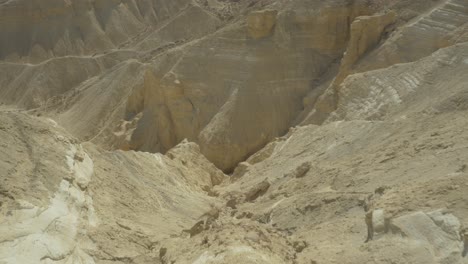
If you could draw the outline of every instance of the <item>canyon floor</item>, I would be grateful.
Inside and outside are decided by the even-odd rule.
[[[0,264],[209,264],[213,263],[318,264],[468,264],[468,0],[125,0],[0,0]]]

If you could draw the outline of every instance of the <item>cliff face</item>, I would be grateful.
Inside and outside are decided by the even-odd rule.
[[[414,17],[406,24],[396,29],[388,38],[384,43],[372,50],[363,58],[352,67],[352,72],[362,72],[389,67],[396,64],[401,63],[413,62],[429,55],[441,48],[466,41],[467,24],[466,19],[466,15],[468,6],[466,2],[453,0],[454,1],[444,1],[427,13],[419,17]],[[321,124],[328,114],[336,109],[337,99],[337,91],[341,82],[347,74],[338,74],[334,81],[318,101],[316,107],[309,113],[308,118],[305,123],[315,123]],[[344,72],[349,72],[349,68],[345,55],[343,65],[347,68]]]
[[[468,264],[467,166],[468,64],[468,2],[464,0],[381,0],[377,1],[355,0],[170,0],[0,0],[0,263],[120,264],[125,263],[281,263],[380,263]]]
[[[363,4],[357,3],[349,5],[344,1],[327,6],[319,2],[297,1],[287,6],[280,12],[273,10],[265,10],[248,13],[247,17],[225,28],[176,50],[168,52],[168,55],[155,58],[153,65],[163,65],[145,76],[145,85],[134,93],[129,101],[130,107],[129,116],[143,112],[129,144],[130,148],[151,151],[165,151],[185,138],[198,142],[204,154],[219,167],[225,170],[231,170],[235,165],[260,148],[273,138],[282,134],[286,131],[295,117],[301,110],[301,99],[313,89],[312,83],[317,80],[344,51],[349,34],[349,26],[346,21],[352,21],[355,16],[369,12]]]
[[[185,138],[199,143],[204,154],[219,167],[228,171],[275,137],[284,134],[302,108],[302,97],[315,89],[315,83],[321,82],[321,77],[342,55],[350,35],[350,24],[357,16],[371,13],[371,8],[361,1],[333,1],[327,4],[320,1],[296,1],[286,4],[272,3],[267,10],[249,11],[261,7],[262,2],[246,10],[240,8],[248,4],[241,1],[232,3],[218,3],[221,7],[209,3],[197,2],[183,4],[171,3],[173,13],[167,13],[170,18],[161,22],[155,22],[138,36],[127,34],[109,41],[109,46],[96,48],[110,51],[89,56],[54,58],[60,54],[38,64],[4,64],[7,74],[3,78],[2,101],[19,103],[26,108],[60,109],[57,119],[77,136],[86,140],[94,139],[100,142],[107,142],[108,147],[160,152],[165,152]],[[98,10],[106,10],[108,17],[104,24],[112,31],[113,17],[125,26],[117,26],[121,30],[130,28],[120,16],[132,2],[92,2],[85,13],[100,17]],[[139,118],[127,139],[120,145],[121,139],[111,139],[119,122],[129,122],[138,114]],[[98,100],[108,102],[104,104],[91,103],[93,98],[82,100],[87,95],[104,94]],[[74,19],[81,11],[74,11],[73,5],[62,11]],[[154,20],[140,15],[133,20],[148,23]],[[224,18],[225,10],[231,10],[229,14],[242,14],[235,18]],[[99,30],[106,38],[119,34]],[[90,112],[84,110],[103,106],[107,108]],[[114,43],[124,43],[121,49],[115,49]],[[11,4],[5,4],[5,9],[20,6]],[[41,41],[33,38],[34,45],[41,45]],[[135,28],[127,31],[133,33],[140,31]],[[116,75],[123,81],[114,81]],[[59,37],[68,37],[68,32]],[[26,23],[28,27],[37,23]],[[72,27],[59,22],[64,27]],[[75,54],[74,50],[66,54]]]

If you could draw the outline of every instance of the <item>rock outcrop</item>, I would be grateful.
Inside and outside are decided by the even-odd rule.
[[[464,0],[326,0],[137,0],[0,0],[0,263],[89,264],[249,263],[298,264],[328,263],[423,264],[468,264],[468,183],[468,89],[468,2]]]
[[[52,121],[22,114],[0,111],[2,142],[0,171],[3,175],[0,196],[2,219],[0,223],[0,260],[5,263],[51,263],[101,263],[121,259],[131,259],[141,255],[150,254],[155,242],[179,233],[179,226],[190,225],[193,217],[201,215],[215,199],[205,193],[214,186],[220,183],[226,176],[203,157],[194,143],[183,143],[170,151],[168,155],[128,152],[103,152],[91,145],[79,145],[76,140]]]
[[[435,263],[464,263],[462,254],[463,250],[463,241],[459,234],[461,225],[458,219],[453,215],[445,213],[442,210],[428,213],[417,212],[394,219],[391,228],[397,233],[399,233],[407,239],[419,242],[422,250],[428,250],[428,253],[433,255],[433,259]]]
[[[350,38],[347,49],[341,62],[339,71],[334,80],[331,86],[338,86],[350,73],[350,71],[355,63],[368,51],[373,49],[382,39],[383,34],[388,34],[389,27],[396,22],[397,14],[392,11],[385,14],[372,16],[362,16],[358,17],[352,22],[350,32]]]
[[[363,72],[389,67],[396,64],[409,62],[413,62],[427,56],[440,49],[463,41],[463,37],[466,30],[468,4],[466,1],[450,0],[452,1],[445,1],[431,11],[421,17],[415,18],[405,25],[395,30],[386,41],[362,58],[351,69],[347,59],[343,61],[342,69],[345,69],[336,77],[336,81],[332,83],[318,100],[314,109],[304,119],[304,123],[311,123],[320,124],[326,119],[328,115],[336,109],[339,100],[338,91],[340,89],[339,85],[351,71],[356,73]],[[385,24],[393,20],[392,15],[389,15]],[[452,38],[454,34],[460,38]],[[353,41],[349,43],[353,46]],[[356,62],[356,59],[350,60]],[[377,32],[381,31],[377,28]]]
[[[396,65],[385,69],[373,71],[368,73],[352,75],[342,84],[338,92],[339,100],[336,111],[331,114],[328,121],[343,119],[347,120],[352,119],[383,120],[390,112],[397,113],[400,108],[417,112],[421,111],[421,107],[428,107],[433,102],[431,98],[422,99],[416,104],[412,105],[410,102],[412,97],[423,97],[423,94],[436,94],[442,88],[452,92],[439,96],[440,103],[436,103],[432,106],[435,113],[442,107],[437,104],[443,104],[444,100],[448,103],[455,94],[464,94],[464,86],[468,81],[467,77],[464,73],[468,68],[464,58],[468,56],[466,43],[456,45],[439,51],[417,62]],[[456,109],[464,109],[464,102],[457,106],[453,105],[445,107]],[[445,96],[449,97],[443,100]]]
[[[271,35],[273,30],[276,23],[276,17],[278,12],[275,10],[261,10],[263,11],[258,11],[250,13],[247,18],[247,27],[248,33],[251,38],[257,39]]]

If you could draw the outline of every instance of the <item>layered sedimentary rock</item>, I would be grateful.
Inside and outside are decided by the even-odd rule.
[[[253,12],[219,30],[223,17],[207,4],[195,3],[183,5],[183,1],[171,4],[172,17],[158,23],[148,17],[140,16],[135,21],[153,21],[152,28],[133,38],[128,35],[109,42],[108,46],[102,48],[110,49],[118,43],[123,43],[125,50],[116,50],[107,54],[98,54],[89,57],[52,59],[37,65],[2,64],[8,74],[1,80],[4,85],[2,101],[8,104],[21,98],[20,105],[26,108],[41,108],[45,111],[54,113],[59,122],[82,139],[103,142],[110,148],[134,149],[155,152],[165,152],[185,138],[199,143],[204,154],[220,168],[230,170],[238,163],[267,143],[271,139],[284,133],[301,110],[303,96],[315,88],[313,84],[344,51],[349,35],[349,24],[356,16],[370,13],[364,2],[358,1],[348,5],[346,1],[328,3],[300,1],[286,4],[280,12],[274,8]],[[96,10],[106,10],[108,16],[105,22],[110,23],[126,12],[118,10],[132,6],[131,3],[99,3],[94,3],[88,13],[100,18]],[[127,139],[112,139],[114,134],[122,134],[117,129],[119,123],[130,121],[141,112],[141,116]],[[90,54],[88,50],[82,51],[67,50],[66,54]],[[92,102],[94,100],[107,101],[105,109]],[[4,9],[22,6],[6,3]],[[272,118],[259,122],[268,112]],[[117,73],[125,82],[115,81]],[[112,32],[104,32],[106,37],[113,36]],[[227,6],[243,5],[242,1]],[[186,25],[195,20],[192,27]],[[36,72],[48,72],[39,76]],[[79,9],[72,17],[80,14]],[[86,32],[85,36],[94,35]]]
[[[368,74],[356,74],[349,77],[342,85],[338,93],[339,100],[337,110],[333,112],[328,121],[340,119],[358,119],[381,120],[392,111],[398,113],[400,104],[414,97],[421,98],[416,105],[405,106],[406,110],[422,111],[421,107],[428,107],[433,103],[433,99],[425,97],[424,94],[437,94],[440,89],[445,90],[444,94],[438,94],[438,100],[450,102],[450,98],[459,96],[463,97],[466,92],[464,87],[468,80],[465,73],[468,68],[465,58],[468,54],[467,43],[455,45],[450,48],[441,50],[417,62],[397,65],[385,69],[373,71],[370,79]],[[448,106],[463,110],[467,107],[462,103],[457,106]],[[436,103],[430,107],[436,112],[440,106]]]
[[[276,10],[263,10],[261,11],[253,12],[248,15],[246,23],[247,23],[247,27],[248,33],[250,37],[256,39],[264,37],[269,36],[272,32],[276,23],[276,19],[278,11]]]
[[[374,51],[357,67],[357,71],[365,71],[373,69],[387,67],[394,64],[414,61],[429,55],[438,49],[452,45],[457,42],[457,38],[453,38],[454,34],[458,36],[463,36],[460,32],[466,31],[468,3],[462,0],[443,1],[438,7],[429,12],[425,15],[415,19],[395,32],[386,42]]]
[[[349,33],[349,21],[358,15],[366,13],[365,5],[358,3],[347,6],[341,1],[330,6],[316,2],[308,3],[298,0],[281,13],[271,10],[266,10],[250,14],[246,23],[236,24],[199,41],[183,50],[156,60],[158,65],[172,64],[170,68],[158,69],[147,78],[151,84],[132,98],[138,96],[143,114],[132,137],[133,148],[154,151],[164,151],[185,138],[199,142],[202,152],[221,169],[228,170],[264,145],[270,140],[286,131],[294,118],[301,110],[301,98],[314,88],[311,84],[325,72],[331,63],[343,53]],[[313,12],[307,10],[318,10]]]
[[[385,42],[371,51],[352,68],[351,72],[363,72],[376,69],[385,68],[395,64],[415,61],[431,54],[441,48],[449,46],[463,41],[466,30],[468,3],[465,1],[452,0],[450,1],[445,1],[423,16],[415,18],[405,25],[395,30]],[[318,101],[316,107],[310,113],[306,119],[305,123],[321,123],[326,119],[327,115],[336,109],[336,104],[339,99],[337,93],[340,88],[335,81],[322,96]],[[347,74],[337,76],[339,84]]]
[[[394,12],[389,12],[385,14],[372,16],[364,16],[358,17],[352,22],[350,32],[350,38],[347,49],[341,62],[339,71],[334,80],[332,86],[338,86],[346,78],[355,63],[368,51],[374,48],[382,39],[383,34],[388,32],[390,26],[396,22],[397,14]]]
[[[62,0],[42,1],[17,0],[1,3],[0,14],[0,30],[1,34],[0,41],[0,59],[34,61],[38,61],[53,57],[58,57],[68,55],[89,54],[110,49],[116,48],[129,38],[144,30],[170,18],[188,5],[189,0],[163,1],[153,1],[149,0],[137,1],[90,0],[82,1],[66,1]]]
[[[173,263],[287,263],[468,264],[467,158],[468,96],[467,1],[455,0],[305,1],[244,0],[44,1],[0,0],[0,171],[0,263],[126,264]]]

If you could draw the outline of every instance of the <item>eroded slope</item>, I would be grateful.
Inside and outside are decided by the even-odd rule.
[[[9,1],[0,1],[0,11],[6,14],[0,22],[10,40],[1,37],[0,53],[4,61],[0,65],[0,161],[0,263],[117,263],[298,263],[402,263],[468,264],[467,198],[468,104],[468,47],[466,43],[467,2],[459,0],[433,1],[225,1],[86,1],[82,3],[63,1]],[[74,28],[86,16],[88,31]],[[51,35],[42,34],[44,26],[52,27]],[[19,23],[18,13],[26,14],[24,22]],[[233,171],[229,177],[220,170]]]

